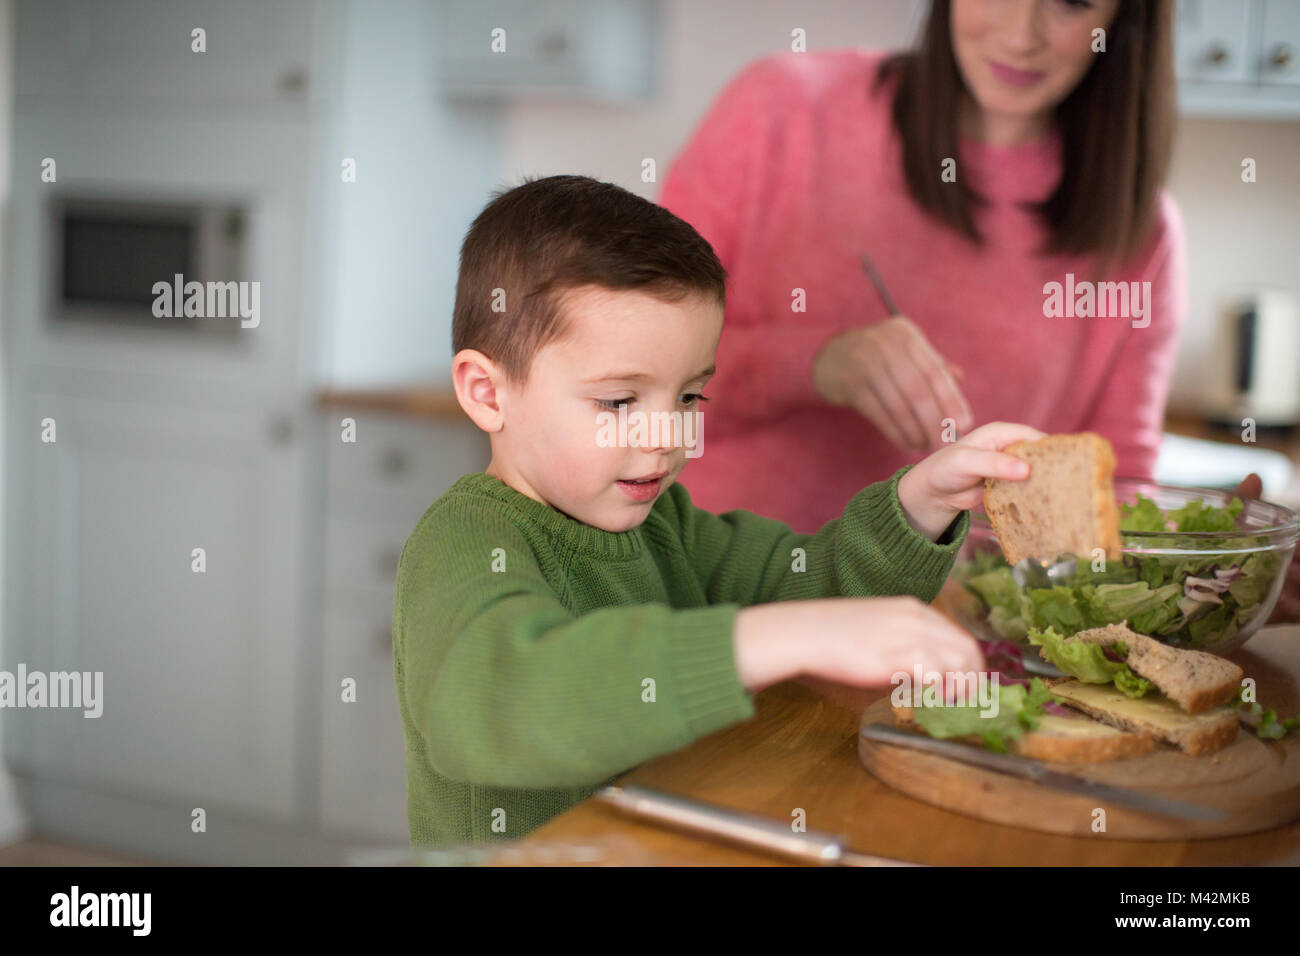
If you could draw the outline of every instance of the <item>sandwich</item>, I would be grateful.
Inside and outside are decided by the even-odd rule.
[[[1048,762],[1091,763],[1143,755],[1166,743],[1193,757],[1211,754],[1234,742],[1240,721],[1239,701],[1244,674],[1239,665],[1205,652],[1170,647],[1120,624],[1086,630],[1065,638],[1051,629],[1030,631],[1030,639],[1043,658],[1068,676],[1048,681],[1036,678],[999,685],[998,716],[991,721],[972,706],[892,706],[895,725]]]
[[[1031,759],[1060,763],[1094,763],[1146,754],[1155,748],[1155,737],[1142,731],[1121,729],[1095,720],[1076,712],[1067,712],[1050,700],[1023,704],[1009,712],[1019,729],[981,727],[983,720],[973,708],[892,706],[895,725],[945,739],[983,746],[998,752],[1009,752]],[[967,710],[965,719],[950,716],[953,711]],[[1000,713],[1009,713],[1005,700],[1000,707]],[[954,723],[962,726],[949,730]]]
[[[1244,673],[1238,664],[1202,651],[1174,648],[1132,630],[1123,624],[1083,630],[1067,639],[1050,630],[1031,630],[1028,640],[1039,647],[1040,655],[1070,677],[1050,683],[1050,691],[1057,700],[1108,725],[1131,732],[1147,735],[1196,757],[1215,752],[1234,741],[1240,724],[1239,701]]]

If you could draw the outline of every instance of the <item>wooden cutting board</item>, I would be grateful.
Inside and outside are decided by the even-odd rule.
[[[1094,798],[1073,795],[941,757],[858,737],[859,758],[869,771],[891,787],[927,803],[987,821],[1058,834],[1137,840],[1204,838],[1243,834],[1269,829],[1300,818],[1300,732],[1292,732],[1280,741],[1264,741],[1243,723],[1234,742],[1211,756],[1191,757],[1161,743],[1151,754],[1098,764],[1047,764],[1053,769],[1110,784],[1224,810],[1225,818],[1212,822],[1182,820],[1100,803]],[[1257,682],[1259,703],[1287,717],[1300,711],[1300,626],[1264,628],[1229,657]],[[864,712],[861,723],[893,723],[888,697],[875,702]],[[1105,809],[1105,831],[1094,830],[1095,808]]]

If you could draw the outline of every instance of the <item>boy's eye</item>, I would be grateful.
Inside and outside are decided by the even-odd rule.
[[[595,399],[595,403],[600,407],[613,410],[635,403],[635,395],[613,399]],[[699,402],[708,401],[707,397],[697,393],[684,393],[679,400],[684,406],[691,406]]]

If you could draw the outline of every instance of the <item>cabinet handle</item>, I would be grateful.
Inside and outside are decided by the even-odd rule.
[[[1222,44],[1217,42],[1212,44],[1206,49],[1205,56],[1205,60],[1212,65],[1217,66],[1223,65],[1229,58],[1229,50]]]
[[[568,38],[563,31],[554,31],[540,36],[537,43],[537,48],[544,56],[562,56],[568,51]]]
[[[287,95],[297,95],[303,93],[307,87],[308,77],[306,69],[300,66],[293,66],[282,72],[278,79],[279,91]]]
[[[1287,44],[1280,44],[1274,49],[1270,58],[1270,62],[1272,66],[1280,70],[1287,70],[1293,65],[1295,57],[1293,48]]]
[[[404,475],[409,467],[409,459],[400,449],[391,448],[384,453],[380,461],[381,472],[388,478],[398,478]]]
[[[293,428],[292,423],[288,415],[277,415],[270,422],[268,428],[269,437],[273,444],[282,446],[288,444],[292,437]]]
[[[401,549],[385,549],[379,556],[378,566],[380,573],[386,577],[395,576],[400,563]]]

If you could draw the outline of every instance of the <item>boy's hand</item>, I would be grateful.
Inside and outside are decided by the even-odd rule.
[[[744,687],[755,692],[780,681],[806,675],[856,687],[887,687],[897,673],[907,673],[910,679],[915,668],[947,675],[983,670],[985,662],[975,638],[933,608],[910,596],[861,598],[835,598],[762,604],[742,609],[737,616],[734,634],[734,650],[738,674]],[[952,685],[946,676],[944,692]]]
[[[961,512],[973,508],[982,501],[984,478],[1023,480],[1029,476],[1029,464],[1000,450],[1016,440],[1035,440],[1045,437],[1044,433],[1027,425],[1002,422],[993,422],[979,427],[958,441],[938,450],[917,464],[900,479],[898,489],[900,503],[910,525],[930,540],[937,540]]]

